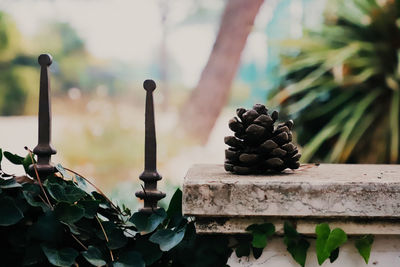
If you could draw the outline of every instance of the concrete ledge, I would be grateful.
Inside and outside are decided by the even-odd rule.
[[[183,214],[196,217],[198,231],[205,233],[243,233],[245,227],[258,221],[274,221],[278,224],[287,219],[297,221],[297,227],[304,227],[298,231],[305,234],[313,232],[317,221],[328,221],[333,225],[340,224],[342,229],[348,228],[347,233],[361,234],[365,231],[372,234],[400,234],[400,165],[374,165],[324,164],[318,165],[308,164],[295,171],[289,170],[282,174],[270,175],[241,176],[225,172],[222,165],[195,165],[188,172],[185,178],[183,189]],[[363,225],[365,230],[355,230]]]
[[[196,229],[197,233],[206,234],[213,234],[217,233],[222,234],[243,234],[248,233],[245,229],[252,224],[261,224],[267,222],[275,224],[277,235],[283,234],[283,225],[285,221],[289,221],[296,226],[297,231],[305,235],[315,235],[315,229],[316,225],[324,222],[330,225],[331,229],[340,228],[350,235],[363,235],[367,234],[380,235],[387,235],[400,234],[400,224],[399,220],[352,220],[340,218],[329,218],[319,219],[307,218],[301,219],[269,217],[240,217],[224,218],[220,217],[216,218],[196,217]]]

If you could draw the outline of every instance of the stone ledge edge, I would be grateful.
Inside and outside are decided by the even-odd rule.
[[[196,217],[196,232],[200,234],[228,234],[232,235],[237,234],[242,234],[249,233],[244,230],[251,224],[259,224],[269,222],[275,225],[277,234],[283,234],[283,225],[285,221],[289,221],[296,226],[298,232],[305,235],[315,235],[315,225],[325,222],[330,225],[331,229],[340,228],[345,231],[347,235],[363,235],[367,234],[380,235],[400,235],[400,221],[398,220],[385,219],[379,220],[372,220],[364,219],[343,221],[343,218],[338,219],[330,218],[317,218],[313,219],[295,218],[251,217],[238,217],[234,218],[214,217]]]

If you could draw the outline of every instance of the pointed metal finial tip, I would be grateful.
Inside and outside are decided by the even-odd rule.
[[[38,61],[41,66],[45,65],[48,66],[52,64],[52,56],[49,54],[42,54],[38,57]]]
[[[145,80],[143,84],[143,86],[146,91],[150,91],[150,92],[155,90],[156,88],[156,83],[152,80],[148,79],[150,80]]]

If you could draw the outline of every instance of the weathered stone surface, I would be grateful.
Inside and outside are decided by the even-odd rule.
[[[289,220],[295,225],[298,232],[307,235],[315,235],[315,229],[316,225],[324,222],[329,224],[332,229],[337,228],[341,228],[349,235],[364,235],[368,234],[381,235],[387,235],[400,234],[400,221],[395,219],[367,220],[369,219],[352,219],[340,217],[324,218],[307,218],[309,217],[295,218],[269,217],[229,217],[200,217],[196,217],[196,232],[202,234],[240,234],[249,233],[245,230],[249,225],[256,224],[260,224],[268,222],[274,224],[278,235],[283,234],[283,228],[284,222]]]
[[[400,165],[377,165],[323,164],[318,166],[311,164],[302,166],[297,171],[286,170],[283,174],[242,176],[229,173],[225,171],[222,165],[196,165],[189,170],[185,178],[183,189],[183,212],[187,215],[193,215],[197,217],[214,217],[273,216],[279,216],[303,218],[325,218],[334,217],[343,220],[347,218],[390,219],[400,219]]]

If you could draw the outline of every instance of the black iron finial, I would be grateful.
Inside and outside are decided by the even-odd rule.
[[[50,84],[48,72],[48,68],[52,63],[52,59],[51,55],[47,54],[41,54],[38,59],[38,61],[41,67],[40,80],[39,110],[38,119],[39,126],[38,135],[38,145],[34,148],[33,153],[37,155],[38,160],[37,161],[36,167],[39,174],[42,179],[46,178],[46,176],[54,172],[54,166],[52,166],[50,162],[52,154],[56,154],[56,150],[52,147],[51,142],[51,109],[50,88]],[[29,167],[33,170],[33,164]]]
[[[137,197],[144,200],[144,207],[139,212],[150,213],[158,209],[157,202],[161,199],[165,197],[165,194],[157,190],[157,181],[162,179],[162,176],[157,172],[156,165],[156,138],[154,116],[153,91],[156,89],[156,83],[152,80],[144,80],[143,86],[146,91],[145,125],[145,166],[144,171],[139,177],[144,183],[143,191],[135,192]]]

